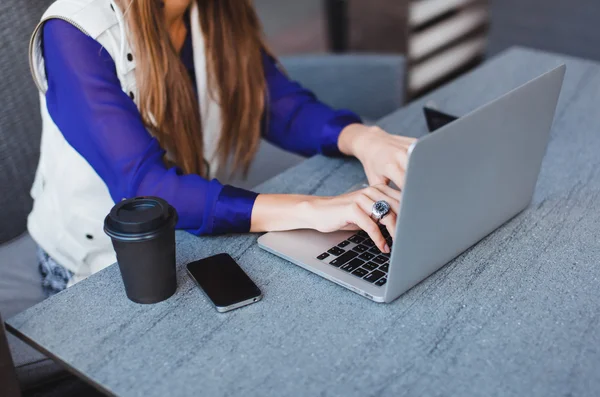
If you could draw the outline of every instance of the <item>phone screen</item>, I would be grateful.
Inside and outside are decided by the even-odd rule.
[[[218,309],[233,309],[241,306],[240,303],[250,304],[261,299],[261,291],[232,258],[227,254],[219,254],[217,255],[190,263],[187,266],[188,271],[191,276],[213,302]]]
[[[458,119],[457,117],[441,112],[435,109],[430,108],[426,106],[423,109],[425,116],[427,125],[430,133],[435,131],[440,128]]]

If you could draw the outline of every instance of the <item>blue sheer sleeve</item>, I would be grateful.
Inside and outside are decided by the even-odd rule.
[[[187,230],[196,234],[211,234],[249,231],[252,208],[257,194],[229,186],[224,186],[216,180],[209,181],[197,175],[184,175],[176,168],[167,168],[162,161],[164,151],[144,127],[137,106],[121,88],[114,61],[101,45],[64,20],[49,20],[44,27],[44,55],[49,86],[46,96],[48,111],[68,143],[87,160],[107,186],[114,201],[141,195],[152,195],[164,198],[176,208],[179,214],[178,228]]]
[[[330,156],[339,156],[338,139],[341,132],[348,124],[361,123],[361,119],[353,112],[346,110],[334,110],[318,100],[313,93],[287,77],[278,67],[274,59],[263,53],[263,61],[268,89],[268,102],[265,139],[286,150],[307,156],[319,153]]]

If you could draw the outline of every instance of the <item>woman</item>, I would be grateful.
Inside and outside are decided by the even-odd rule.
[[[177,209],[180,218],[177,227],[198,235],[237,232],[256,232],[310,228],[325,232],[346,229],[364,228],[382,252],[390,252],[375,220],[370,217],[374,202],[384,200],[397,209],[401,193],[387,186],[390,181],[402,187],[407,152],[414,139],[389,135],[378,128],[361,125],[359,117],[348,111],[334,111],[318,101],[314,95],[286,77],[263,42],[258,19],[249,0],[58,0],[49,8],[35,32],[31,48],[32,71],[40,91],[43,128],[40,162],[32,191],[34,205],[27,227],[40,247],[40,268],[47,293],[52,294],[116,261],[110,241],[102,231],[103,219],[115,202],[132,196],[151,195],[163,197]],[[228,170],[246,173],[262,137],[285,149],[305,155],[356,156],[362,163],[372,187],[336,197],[258,194],[223,184],[229,175]],[[397,218],[393,211],[380,221],[392,232]]]

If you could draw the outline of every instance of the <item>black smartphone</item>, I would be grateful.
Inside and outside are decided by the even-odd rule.
[[[204,259],[189,263],[187,269],[190,276],[205,293],[213,303],[219,312],[225,312],[254,303],[262,299],[262,294],[260,290],[256,285],[239,266],[231,256],[223,253]]]
[[[427,125],[430,133],[435,131],[440,128],[458,119],[458,117],[444,113],[430,107],[426,106],[423,109],[426,120]]]

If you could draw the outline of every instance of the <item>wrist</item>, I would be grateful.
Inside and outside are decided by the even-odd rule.
[[[338,145],[341,152],[349,156],[353,156],[362,161],[364,149],[368,147],[368,140],[373,138],[373,134],[377,133],[377,127],[371,127],[360,124],[350,124],[342,130],[338,141]]]
[[[297,216],[299,221],[298,229],[315,229],[318,225],[318,208],[320,204],[325,198],[317,196],[304,196],[296,205],[293,211]]]
[[[251,232],[261,232],[278,231],[313,228],[317,221],[316,211],[317,201],[322,198],[314,196],[294,195],[260,194],[256,199],[252,213],[251,228]]]
[[[364,135],[364,131],[367,127],[362,124],[354,123],[356,124],[350,124],[343,129],[340,134],[338,140],[338,147],[341,152],[346,155],[356,157],[356,153],[359,149],[357,146],[357,141],[360,140],[361,136]]]

